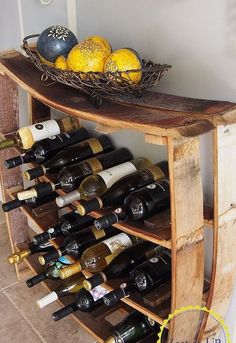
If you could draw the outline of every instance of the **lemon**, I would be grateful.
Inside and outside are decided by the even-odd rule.
[[[67,59],[67,63],[68,69],[77,72],[104,72],[104,64],[107,56],[104,52],[104,47],[101,43],[90,40],[84,40],[74,47],[69,53]]]
[[[55,61],[55,67],[62,70],[67,70],[67,66],[66,59],[63,55],[61,55],[57,57]]]
[[[142,67],[141,61],[137,52],[131,49],[127,48],[123,48],[115,51],[106,59],[104,67],[104,72],[112,72],[119,71],[124,72],[130,70],[141,69]],[[132,83],[138,84],[140,81],[142,77],[142,73],[143,72],[139,71],[137,72],[125,73],[121,73],[121,76],[125,79]]]
[[[109,42],[108,41],[108,40],[101,36],[93,35],[94,36],[90,36],[84,39],[86,40],[90,40],[96,43],[99,43],[103,45],[104,49],[104,53],[105,53],[107,57],[111,54],[112,50],[112,48]]]

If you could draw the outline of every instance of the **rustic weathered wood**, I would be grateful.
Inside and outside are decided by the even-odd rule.
[[[18,129],[19,125],[18,110],[19,112],[18,105],[18,85],[7,76],[1,76],[0,74],[0,113],[1,117],[0,126],[0,132],[4,133],[16,131]]]
[[[163,145],[167,145],[167,137],[162,136],[158,136],[149,134],[145,134],[145,142],[150,144]]]
[[[0,68],[17,83],[35,98],[48,105],[71,115],[75,115],[83,119],[90,120],[116,129],[131,128],[153,135],[178,137],[183,136],[195,136],[213,129],[212,119],[212,115],[199,112],[190,113],[181,111],[176,108],[175,110],[166,108],[152,108],[119,104],[104,101],[104,103],[99,109],[95,109],[93,105],[88,103],[87,97],[80,94],[77,90],[58,83],[54,84],[53,87],[46,87],[41,81],[41,73],[21,54],[19,53],[13,57],[5,55],[0,57]],[[221,102],[217,105],[222,108]],[[214,101],[214,106],[217,106]],[[220,117],[222,115],[216,114]]]
[[[212,309],[223,318],[225,317],[231,297],[232,292],[236,279],[236,251],[235,247],[236,235],[236,180],[235,176],[236,154],[236,124],[224,126],[218,126],[213,133],[214,177],[214,238],[213,257],[211,283],[207,303],[207,307]],[[209,316],[205,315],[201,328],[201,336],[205,326],[205,335],[210,335],[218,330],[215,321]]]
[[[172,298],[171,313],[184,306],[195,305],[201,305],[202,301],[204,273],[203,234],[203,200],[200,170],[199,151],[199,139],[195,138],[174,140],[168,137],[168,148],[171,200],[172,245]],[[193,341],[197,332],[199,316],[199,313],[192,313],[188,315],[188,320],[184,321],[179,317],[174,318],[171,322],[169,334],[169,339],[174,338],[175,341]]]
[[[0,76],[0,107],[1,129],[2,132],[9,132],[15,131],[18,127],[18,96],[17,85],[11,80],[6,76]],[[0,151],[0,176],[1,188],[3,192],[3,200],[8,202],[9,197],[6,191],[7,188],[15,186],[22,185],[22,180],[20,171],[19,167],[9,170],[6,169],[4,165],[4,161],[14,156],[14,150],[10,149],[5,149],[7,150]],[[28,241],[27,221],[24,215],[17,209],[6,214],[6,220],[7,220],[9,236],[12,249],[14,252],[14,247],[16,243],[20,243]],[[20,269],[16,268],[17,276],[20,277]],[[25,267],[24,269],[24,276],[25,274]]]
[[[98,132],[105,134],[110,134],[119,130],[119,128],[115,128],[107,125],[99,124],[98,124],[95,129]]]

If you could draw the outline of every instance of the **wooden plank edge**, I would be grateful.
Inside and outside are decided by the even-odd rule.
[[[18,84],[35,98],[50,107],[54,108],[63,112],[70,115],[78,117],[82,119],[95,122],[99,124],[114,127],[118,129],[134,129],[145,133],[152,134],[157,134],[161,136],[178,137],[184,136],[185,137],[195,136],[211,131],[214,127],[212,123],[208,119],[198,120],[194,120],[192,119],[184,125],[177,127],[165,128],[157,126],[153,126],[142,123],[135,123],[135,128],[133,122],[127,121],[120,119],[119,120],[111,118],[105,119],[101,115],[88,113],[86,111],[78,110],[64,106],[54,102],[36,91],[24,82],[0,62],[0,69],[14,81]],[[146,110],[146,108],[142,108]]]

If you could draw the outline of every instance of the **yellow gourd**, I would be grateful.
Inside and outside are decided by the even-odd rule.
[[[101,36],[93,35],[94,36],[90,36],[84,39],[86,40],[90,40],[96,43],[102,44],[104,48],[104,53],[105,53],[107,57],[111,54],[112,50],[112,48],[109,42],[108,41],[108,40]]]
[[[104,64],[107,56],[106,55],[103,44],[90,40],[84,40],[73,48],[69,53],[67,59],[67,65],[68,69],[77,72],[104,72]]]
[[[121,73],[121,76],[127,80],[131,83],[133,83],[137,84],[141,81],[142,75],[142,71],[127,73],[126,74],[125,71],[138,69],[138,70],[142,68],[141,61],[137,54],[134,50],[126,48],[125,48],[114,51],[107,59],[106,59],[104,67],[104,72],[111,72],[120,71],[125,73]]]

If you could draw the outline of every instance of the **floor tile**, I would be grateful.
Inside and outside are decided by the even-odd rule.
[[[7,257],[11,254],[11,250],[8,233],[7,226],[5,223],[4,224],[0,224],[0,268],[1,271],[0,276],[0,287],[4,288],[9,286],[18,282],[16,275],[14,266],[9,264],[7,260]]]
[[[60,308],[60,305],[56,303],[51,304],[43,309],[41,310],[36,306],[36,301],[47,294],[47,290],[42,285],[38,285],[30,289],[24,284],[26,283],[22,283],[11,287],[5,290],[5,291],[10,298],[16,305],[19,310],[31,323],[37,330],[43,338],[47,343],[53,343],[56,341],[66,343],[91,343],[95,340],[83,330],[79,326],[73,319],[69,317],[64,319],[59,322],[54,322],[51,318],[52,313]]]
[[[0,303],[1,307],[0,316],[0,342],[5,343],[20,343],[24,342],[31,343],[41,343],[43,342],[36,334],[30,326],[7,298],[3,293],[0,293]]]

